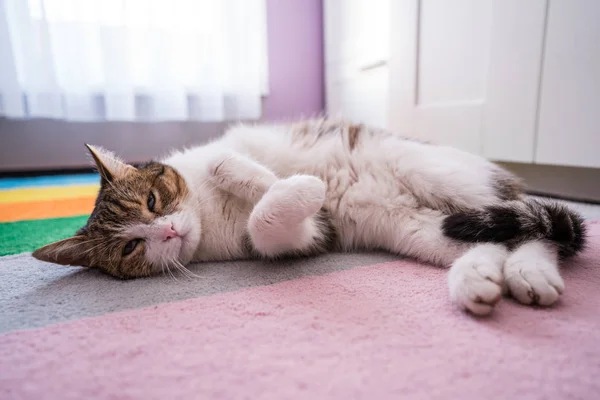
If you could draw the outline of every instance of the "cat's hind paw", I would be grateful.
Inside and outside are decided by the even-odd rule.
[[[501,299],[503,282],[502,268],[505,258],[505,251],[493,245],[483,245],[471,250],[455,261],[449,272],[448,278],[451,300],[461,308],[477,315],[486,315],[490,313],[497,302]]]
[[[509,258],[505,268],[505,280],[508,291],[515,299],[524,304],[535,304],[543,306],[549,306],[555,303],[563,292],[565,287],[564,282],[555,266],[543,260],[512,260]]]

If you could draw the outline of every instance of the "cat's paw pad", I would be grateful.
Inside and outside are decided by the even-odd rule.
[[[490,313],[495,305],[500,300],[502,293],[502,287],[503,279],[501,271],[501,267],[491,260],[486,260],[474,259],[470,257],[464,257],[457,260],[451,269],[448,276],[450,293],[451,299],[460,307],[477,315],[486,315]]]
[[[549,306],[555,303],[563,292],[565,287],[564,282],[555,266],[543,260],[531,260],[527,263],[522,260],[513,262],[509,259],[505,267],[505,283],[510,294],[521,303],[526,304],[535,304],[543,306]]]

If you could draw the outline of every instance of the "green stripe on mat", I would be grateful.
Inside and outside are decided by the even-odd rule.
[[[78,229],[86,224],[89,215],[84,215],[75,217],[46,219],[14,222],[6,223],[0,223],[0,256],[4,256],[9,255],[32,251],[43,245],[68,237],[74,234]]]

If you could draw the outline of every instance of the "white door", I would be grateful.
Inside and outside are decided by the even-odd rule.
[[[568,1],[552,1],[549,6],[545,56],[543,68],[540,102],[540,116],[536,157],[536,163],[590,167],[600,167],[600,0],[570,0]]]
[[[388,68],[387,63],[389,56],[389,0],[325,0],[323,4],[324,8],[325,46],[326,107],[329,114],[377,126],[387,125],[388,109]]]
[[[450,145],[497,160],[533,162],[539,78],[542,56],[546,0],[393,0],[391,4],[391,29],[389,125],[393,129],[406,135],[442,144]]]

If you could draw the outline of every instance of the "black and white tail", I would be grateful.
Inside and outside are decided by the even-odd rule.
[[[531,240],[546,239],[555,242],[558,246],[560,258],[573,256],[584,248],[585,242],[585,226],[580,216],[562,204],[529,199],[524,201],[511,201],[477,210],[456,213],[445,218],[443,225],[444,234],[453,239],[468,242],[482,242],[505,243],[512,245]]]

